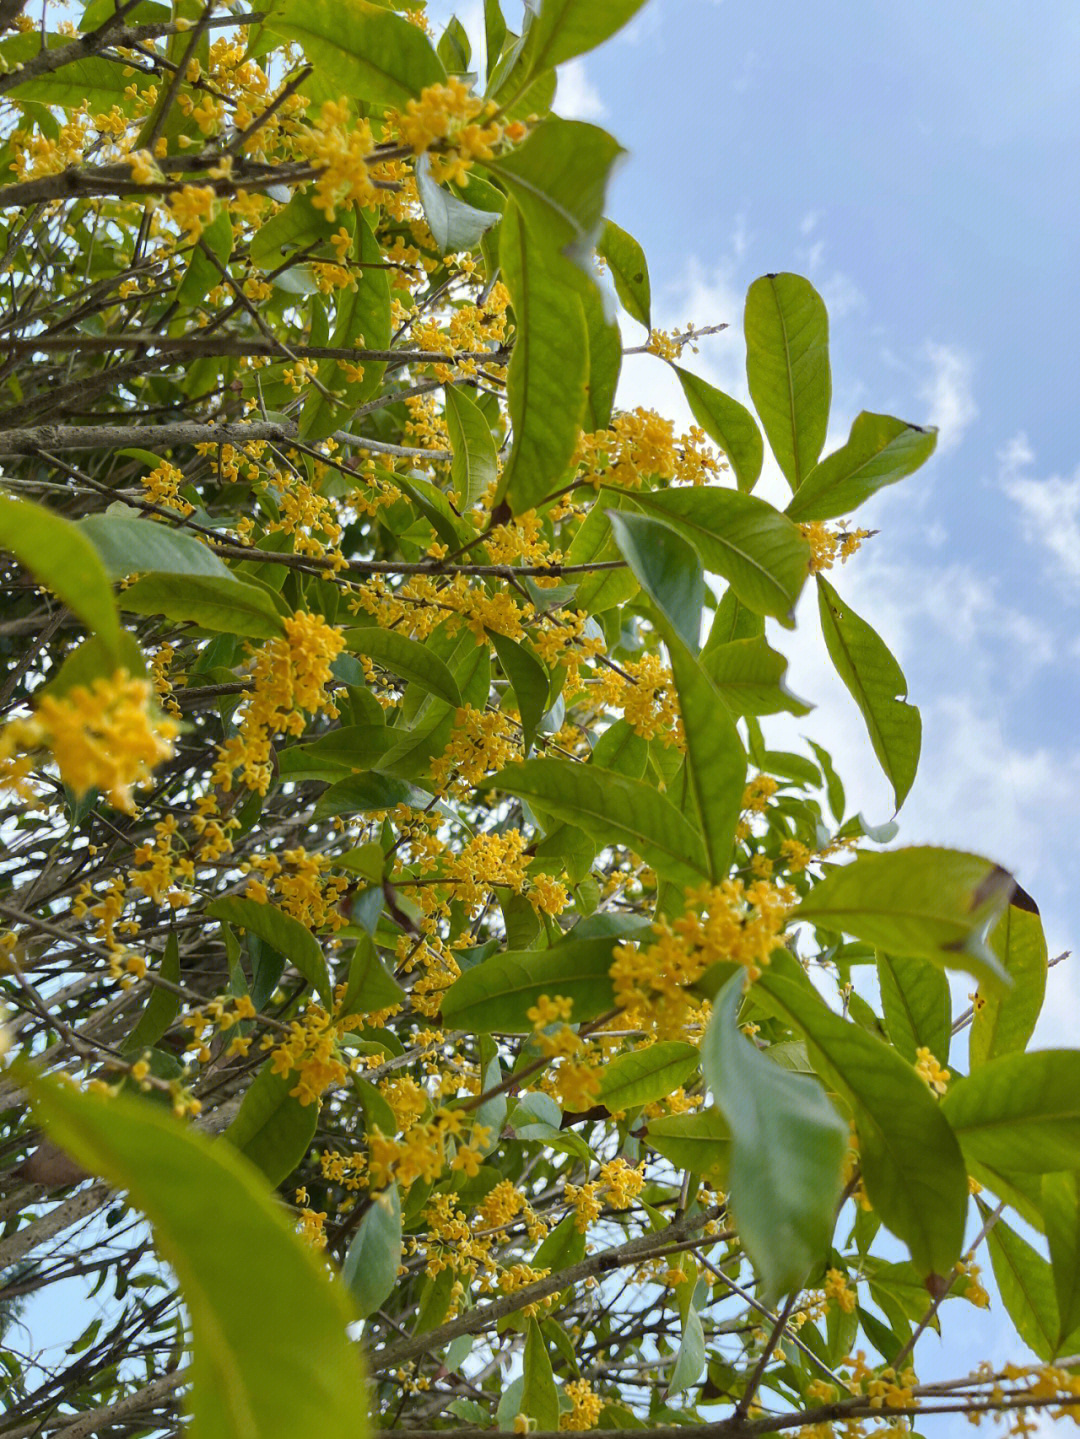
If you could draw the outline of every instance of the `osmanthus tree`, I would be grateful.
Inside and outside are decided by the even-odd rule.
[[[845,517],[930,458],[934,432],[868,411],[824,458],[831,385],[826,309],[808,281],[763,275],[745,300],[749,410],[681,365],[692,334],[650,333],[647,349],[675,369],[697,425],[682,435],[658,413],[617,408],[622,311],[650,327],[649,273],[638,243],[604,216],[606,182],[621,148],[604,130],[551,116],[557,66],[610,37],[641,0],[540,0],[513,17],[486,0],[482,38],[453,21],[435,37],[418,0],[272,0],[249,13],[222,0],[106,0],[40,7],[0,0],[3,549],[0,944],[8,1066],[0,1080],[2,1436],[154,1435],[245,1436],[580,1430],[726,1435],[939,1432],[939,1414],[1000,1412],[1013,1433],[1080,1410],[1080,1051],[1026,1051],[1042,1002],[1048,956],[1036,907],[993,860],[939,848],[897,848],[850,811],[830,754],[770,747],[770,717],[808,711],[785,687],[780,638],[806,585],[815,587],[825,643],[901,805],[916,773],[921,726],[896,659],[824,575],[864,537]],[[1019,1363],[923,1384],[919,1340],[988,1301],[978,1273],[992,1264]],[[792,494],[784,512],[754,494],[767,442]],[[953,1016],[947,971],[972,976],[973,1007]]]

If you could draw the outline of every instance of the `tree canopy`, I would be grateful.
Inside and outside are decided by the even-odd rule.
[[[843,596],[843,567],[869,535],[850,516],[933,456],[932,428],[866,410],[826,455],[831,393],[828,312],[807,279],[764,274],[745,297],[748,407],[693,371],[697,332],[653,328],[648,264],[639,243],[606,215],[607,180],[624,151],[604,129],[555,115],[557,67],[610,38],[643,0],[530,0],[517,17],[484,0],[482,34],[432,26],[418,0],[92,0],[31,11],[0,0],[0,655],[0,981],[7,1066],[0,1078],[0,1437],[194,1434],[200,1439],[580,1430],[751,1436],[932,1432],[944,1413],[1002,1413],[1011,1433],[1080,1410],[1080,1050],[1030,1051],[1049,964],[1038,908],[995,857],[895,842],[897,825],[869,826],[845,793],[843,754],[775,748],[775,718],[809,713],[784,682],[794,618],[816,625],[901,808],[917,773],[922,725],[897,659]],[[987,1267],[1016,1336],[1014,1363],[922,1382],[923,1341],[988,1302]],[[627,348],[674,369],[695,424],[618,402]],[[767,463],[787,485],[783,509],[754,493]],[[973,987],[971,1006],[955,1013],[950,973]]]

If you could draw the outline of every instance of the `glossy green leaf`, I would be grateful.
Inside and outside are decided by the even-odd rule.
[[[75,110],[86,101],[94,112],[108,112],[114,105],[128,115],[136,103],[130,92],[131,80],[122,61],[92,54],[69,60],[59,69],[27,80],[8,92],[9,101],[29,101],[50,106],[62,106]],[[24,63],[41,49],[41,31],[36,28],[5,40],[4,59],[8,66]],[[48,38],[48,48],[53,49],[71,43],[67,38],[52,34]]]
[[[187,575],[180,585],[172,575],[152,573],[145,575],[120,593],[119,604],[126,611],[142,615],[160,614],[171,620],[194,623],[204,629],[268,640],[284,633],[283,619],[269,593],[258,586],[234,578],[230,575]]]
[[[462,705],[462,695],[457,682],[447,665],[429,647],[394,631],[373,626],[346,630],[344,638],[348,651],[364,655],[392,673],[415,683],[422,689],[456,708]]]
[[[910,475],[930,458],[936,446],[938,432],[933,428],[925,429],[887,416],[863,411],[856,417],[847,443],[821,461],[807,476],[786,509],[788,515],[799,522],[827,520],[847,514],[880,489]]]
[[[750,394],[778,464],[794,490],[798,490],[816,464],[826,437],[831,399],[831,378],[828,347],[828,316],[822,299],[807,279],[788,273],[764,275],[751,285],[746,300],[744,323],[747,351],[747,376]]]
[[[497,477],[497,451],[487,420],[477,404],[471,400],[460,386],[448,385],[444,388],[445,400],[445,419],[453,453],[451,472],[459,510],[465,513],[477,503]]]
[[[559,1429],[559,1399],[549,1354],[536,1319],[531,1318],[527,1321],[523,1368],[523,1387],[519,1411],[534,1421],[537,1429],[550,1432]]]
[[[222,275],[231,255],[233,240],[233,228],[228,206],[222,205],[214,219],[205,227],[199,240],[191,250],[186,271],[177,289],[175,299],[178,305],[190,307],[200,304],[211,289],[222,282]]]
[[[737,973],[719,994],[702,1046],[702,1063],[709,1090],[731,1129],[729,1196],[740,1237],[762,1285],[764,1302],[770,1304],[799,1287],[828,1250],[843,1182],[843,1164],[849,1130],[815,1079],[790,1072],[770,1062],[739,1030],[737,1022],[746,976]]]
[[[418,157],[415,166],[417,191],[424,210],[424,215],[439,252],[456,254],[473,250],[485,232],[499,221],[499,211],[481,209],[458,198],[445,186],[436,182],[432,177],[429,158],[426,154]]]
[[[35,692],[36,696],[50,695],[56,697],[65,694],[77,685],[91,686],[96,679],[112,676],[118,667],[125,668],[130,676],[142,678],[146,675],[145,657],[137,641],[127,630],[120,630],[118,646],[108,646],[100,635],[94,635],[84,641],[68,654],[56,673],[45,686]]]
[[[236,896],[226,896],[213,901],[204,911],[207,916],[241,927],[256,935],[283,955],[314,988],[328,1009],[333,1009],[333,990],[326,962],[319,944],[314,935],[298,921],[274,905]]]
[[[551,815],[581,829],[602,843],[623,845],[631,849],[662,876],[686,885],[698,884],[708,874],[702,841],[685,817],[649,783],[602,772],[593,766],[562,759],[542,758],[511,765],[481,783],[480,790],[498,789],[515,795]]]
[[[265,24],[275,33],[300,44],[319,76],[340,94],[384,108],[393,107],[404,110],[409,100],[418,96],[424,87],[445,82],[446,72],[427,36],[416,26],[382,6],[362,0],[278,0]]]
[[[602,1069],[598,1099],[613,1112],[628,1110],[668,1097],[696,1071],[699,1061],[699,1052],[695,1046],[681,1041],[661,1041],[644,1049],[634,1050],[617,1056]]]
[[[919,1047],[926,1047],[942,1065],[948,1063],[951,1032],[951,999],[947,980],[942,970],[928,960],[906,956],[895,956],[878,950],[877,967],[885,1024],[890,1039],[900,1053],[914,1065]]]
[[[610,975],[614,938],[568,939],[547,950],[505,951],[464,972],[442,997],[443,1027],[464,1029],[477,1033],[532,1033],[533,1024],[526,1011],[534,1006],[541,995],[564,996],[573,1001],[571,1023],[584,1022],[613,1007],[613,990]]]
[[[736,715],[762,715],[785,711],[800,716],[809,713],[811,707],[800,700],[788,690],[784,678],[789,663],[786,657],[770,647],[763,636],[736,640],[703,649],[700,658],[702,668],[729,710]]]
[[[677,529],[699,551],[706,570],[727,580],[740,600],[755,612],[775,617],[790,628],[793,610],[809,571],[809,546],[795,525],[762,499],[718,486],[633,493],[633,504]]]
[[[918,710],[907,702],[907,683],[900,666],[880,637],[819,574],[817,578],[823,637],[835,669],[856,702],[864,718],[873,749],[894,791],[896,809],[900,808],[914,781],[921,747],[921,718]]]
[[[616,720],[599,738],[592,751],[592,762],[602,769],[621,774],[633,779],[641,779],[645,773],[649,758],[649,742],[639,735],[625,719]]]
[[[351,960],[345,996],[338,1011],[341,1016],[379,1011],[400,1005],[405,998],[405,991],[386,969],[369,935],[363,935],[358,941]]]
[[[649,1121],[645,1133],[645,1141],[649,1147],[671,1162],[675,1167],[699,1175],[719,1190],[727,1190],[732,1141],[728,1125],[719,1111],[710,1108],[699,1112],[673,1115]]]
[[[668,1393],[674,1395],[685,1391],[697,1383],[705,1367],[706,1352],[704,1330],[697,1309],[691,1304],[685,1318],[680,1344],[668,1383]]]
[[[331,772],[343,774],[346,770],[365,770],[372,767],[401,740],[394,730],[384,725],[362,724],[344,726],[305,744],[292,746],[278,753],[279,772],[290,777],[305,775],[314,778],[319,765],[328,765]]]
[[[1057,1352],[1074,1353],[1075,1347],[1070,1336],[1080,1337],[1080,1175],[1075,1171],[1043,1174],[1041,1185],[1041,1207],[1046,1229],[1059,1323],[1054,1345]]]
[[[556,489],[573,456],[585,407],[588,370],[587,338],[581,299],[546,255],[544,245],[528,232],[517,205],[509,204],[500,229],[500,261],[513,306],[516,335],[507,377],[507,396],[514,440],[500,480],[497,501],[505,499],[515,515],[531,509]]]
[[[647,329],[651,329],[651,286],[646,258],[639,242],[610,220],[606,220],[596,248],[598,253],[606,262],[622,306],[631,317]]]
[[[528,34],[527,54],[530,72],[549,69],[594,48],[622,28],[640,9],[645,0],[606,0],[602,5],[593,0],[541,0],[541,4],[532,7],[535,12]]]
[[[316,208],[309,192],[297,189],[283,208],[258,228],[250,244],[249,255],[252,264],[264,271],[277,270],[286,256],[324,242],[344,224],[348,228],[352,214],[338,213],[334,221],[328,219],[324,210]],[[335,253],[329,244],[323,246],[328,256]]]
[[[432,797],[428,793],[393,775],[372,771],[357,773],[334,783],[319,797],[315,809],[315,819],[321,819],[333,815],[388,810],[402,804],[424,809]],[[396,751],[391,751],[383,758],[389,763]]]
[[[551,682],[547,670],[531,650],[519,642],[492,630],[490,637],[500,664],[514,691],[522,727],[522,746],[526,754],[531,747],[540,721],[547,710]]]
[[[262,1171],[271,1185],[278,1186],[298,1167],[315,1136],[319,1107],[317,1103],[302,1104],[291,1092],[297,1085],[298,1076],[293,1071],[283,1075],[274,1071],[268,1060],[247,1089],[236,1117],[223,1136],[253,1164]]]
[[[608,517],[616,544],[638,580],[693,657],[698,652],[705,590],[701,560],[694,546],[672,527],[652,517],[611,510]]]
[[[618,325],[608,314],[607,299],[594,284],[582,286],[581,298],[587,335],[589,361],[585,408],[582,423],[585,430],[593,432],[609,428],[622,364],[623,341]]]
[[[192,535],[172,528],[169,524],[149,519],[135,519],[123,514],[108,513],[90,516],[80,521],[78,528],[93,544],[111,577],[118,579],[134,573],[152,572],[175,575],[232,578],[227,568],[208,545]]]
[[[845,933],[889,952],[927,959],[944,968],[965,970],[992,986],[1006,980],[1001,965],[985,942],[985,932],[1002,913],[1014,888],[1010,874],[992,861],[965,852],[929,846],[917,846],[884,853],[861,852],[852,863],[832,870],[802,901],[792,916],[837,933]]]
[[[577,1227],[576,1214],[572,1212],[568,1214],[550,1231],[539,1246],[531,1262],[534,1268],[549,1268],[553,1270],[566,1268],[581,1261],[585,1254],[585,1234]]]
[[[954,1081],[942,1102],[942,1111],[958,1136],[966,1157],[994,1168],[1033,1175],[1076,1168],[1080,1149],[1080,1050],[1046,1050],[1005,1056],[984,1063],[968,1077]]]
[[[1059,1339],[1060,1321],[1051,1266],[1043,1256],[1000,1217],[988,1232],[987,1241],[995,1278],[1005,1309],[1022,1339],[1042,1361],[1047,1362],[1054,1356]],[[990,1211],[980,1202],[980,1211],[985,1219]]]
[[[320,1259],[292,1233],[289,1220],[268,1194],[264,1178],[229,1145],[211,1142],[161,1109],[138,1098],[103,1097],[37,1077],[30,1082],[37,1110],[51,1137],[78,1162],[124,1191],[153,1224],[156,1243],[179,1279],[194,1333],[190,1397],[192,1439],[235,1439],[239,1433],[258,1434],[260,1439],[294,1439],[298,1433],[318,1432],[322,1439],[365,1439],[364,1377],[358,1349],[345,1336],[353,1314],[340,1287],[332,1284]],[[237,1255],[257,1254],[259,1263],[247,1265],[243,1284],[237,1284]]]
[[[1012,900],[989,937],[990,947],[1013,982],[1010,988],[978,994],[969,1040],[970,1067],[974,1069],[990,1060],[1025,1048],[1034,1031],[1044,1001],[1048,962],[1048,951],[1041,920],[1034,903],[1018,886]]]
[[[747,756],[734,720],[700,664],[675,636],[667,638],[686,746],[687,775],[706,848],[711,883],[719,884],[728,878],[746,783]]]
[[[803,1034],[814,1069],[852,1105],[859,1138],[860,1165],[867,1195],[885,1224],[908,1245],[914,1263],[922,1273],[948,1274],[962,1247],[968,1196],[967,1176],[957,1140],[927,1086],[899,1054],[856,1024],[843,1020],[829,1009],[796,962],[780,950],[755,985],[754,996]]]
[[[676,366],[683,392],[696,422],[722,451],[730,463],[739,491],[751,492],[759,477],[763,463],[764,448],[761,433],[751,413],[739,402],[690,372]]]
[[[164,986],[152,986],[149,998],[136,1026],[123,1045],[124,1054],[136,1056],[156,1044],[168,1030],[179,1013],[180,996]],[[159,972],[160,978],[174,985],[180,983],[180,968],[179,949],[175,932],[171,932],[166,941]]]
[[[120,639],[119,622],[109,575],[95,546],[83,528],[35,503],[0,494],[0,547],[9,551],[43,585],[54,593],[80,619],[101,638],[103,644],[115,656]]]
[[[374,1196],[349,1246],[342,1268],[342,1280],[362,1318],[376,1311],[392,1293],[398,1282],[398,1271],[402,1249],[402,1218],[399,1191],[395,1183]]]

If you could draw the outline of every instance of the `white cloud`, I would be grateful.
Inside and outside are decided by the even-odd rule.
[[[588,77],[583,59],[574,58],[559,68],[557,97],[555,103],[556,112],[565,119],[592,120],[604,118],[608,112],[599,92]]]
[[[1030,543],[1041,546],[1053,557],[1060,575],[1071,589],[1080,588],[1080,465],[1071,479],[1056,475],[1039,478],[1030,473],[1036,457],[1024,433],[1020,432],[1007,441],[999,454],[999,478],[1004,491],[1019,509],[1024,537]]]
[[[943,452],[959,445],[965,432],[979,413],[972,390],[973,363],[971,357],[959,347],[927,341],[921,356],[929,367],[929,372],[919,389],[919,397],[930,404],[929,422],[939,428],[938,451]]]

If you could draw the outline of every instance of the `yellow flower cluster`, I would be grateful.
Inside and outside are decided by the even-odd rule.
[[[336,1023],[319,1003],[310,1003],[301,1018],[290,1023],[288,1038],[272,1049],[271,1064],[274,1073],[284,1076],[296,1072],[299,1078],[289,1094],[298,1099],[302,1107],[319,1100],[326,1089],[342,1085],[349,1076],[349,1066],[341,1059],[337,1044],[339,1031],[362,1026],[363,1016],[350,1016]]]
[[[564,1394],[570,1399],[573,1405],[573,1411],[560,1415],[559,1428],[567,1431],[582,1432],[594,1428],[598,1421],[603,1407],[603,1400],[592,1389],[587,1378],[568,1380],[563,1389]]]
[[[951,1076],[950,1071],[942,1067],[927,1046],[917,1048],[915,1070],[935,1095],[945,1094]]]
[[[518,753],[520,738],[505,715],[497,711],[490,712],[468,705],[456,710],[454,728],[445,750],[432,764],[432,780],[440,791],[454,788],[450,783],[452,774],[457,776],[457,791],[464,794],[487,774],[501,768]]]
[[[874,533],[869,530],[830,530],[823,521],[804,522],[798,526],[811,547],[810,574],[832,568],[838,556],[842,564],[861,547],[862,541]]]
[[[220,747],[213,771],[213,781],[227,791],[231,790],[235,769],[240,768],[243,785],[265,795],[271,778],[271,738],[278,733],[302,734],[306,725],[303,712],[313,713],[324,710],[333,717],[337,712],[325,690],[331,678],[331,664],[343,647],[343,635],[317,614],[299,612],[284,621],[286,636],[272,639],[258,651],[253,668],[254,691],[238,715],[239,731]]]
[[[181,470],[167,461],[163,461],[141,479],[148,499],[163,507],[175,510],[185,517],[192,513],[194,507],[179,495],[179,488],[184,482],[184,476]]]
[[[835,1302],[843,1313],[849,1314],[854,1312],[857,1302],[856,1292],[848,1286],[847,1276],[839,1269],[832,1268],[827,1271],[824,1287],[824,1291],[827,1298]]]
[[[320,171],[314,182],[313,205],[324,213],[328,221],[335,220],[338,208],[354,203],[366,208],[377,201],[379,192],[369,173],[368,160],[374,147],[370,126],[366,120],[352,118],[347,100],[323,102],[318,119],[297,138],[297,148]]]
[[[347,920],[336,908],[351,883],[347,875],[328,875],[331,861],[326,855],[308,852],[302,846],[282,852],[280,859],[274,854],[254,857],[249,863],[251,871],[261,875],[263,879],[249,878],[246,890],[246,896],[265,903],[271,900],[266,881],[272,885],[274,894],[284,911],[312,931],[328,927],[334,929],[345,927]]]
[[[752,980],[758,977],[783,933],[788,913],[796,898],[790,887],[759,880],[747,886],[737,877],[687,892],[687,911],[672,924],[664,917],[652,925],[657,938],[648,947],[626,942],[615,947],[611,972],[617,1005],[633,1012],[638,1022],[665,1037],[682,1037],[693,1011],[700,1007],[687,990],[714,964],[723,961],[743,964]]]
[[[496,103],[472,95],[468,87],[459,77],[451,76],[446,83],[425,87],[420,96],[408,102],[405,112],[397,117],[397,127],[403,141],[418,155],[438,145],[438,152],[431,157],[432,175],[439,182],[462,181],[474,160],[487,161],[493,157],[494,147],[504,135],[511,140],[520,140],[527,131],[518,121],[504,127],[492,118],[498,109]],[[487,123],[476,123],[485,117]]]
[[[151,704],[152,687],[148,680],[134,678],[121,668],[110,678],[99,677],[89,685],[75,685],[63,696],[44,695],[31,718],[10,720],[0,731],[0,788],[12,788],[24,798],[33,798],[26,781],[36,751],[48,748],[64,782],[80,798],[92,789],[100,790],[114,807],[128,813],[134,812],[133,788],[147,784],[155,766],[173,755],[173,740],[178,732],[176,723],[155,712]]]
[[[701,486],[716,477],[721,467],[713,451],[707,447],[705,433],[696,425],[676,440],[673,423],[652,410],[639,407],[634,410],[615,414],[608,429],[580,435],[575,457],[576,463],[585,468],[587,478],[595,485],[606,483],[630,489],[640,488],[642,484],[658,480]]]

